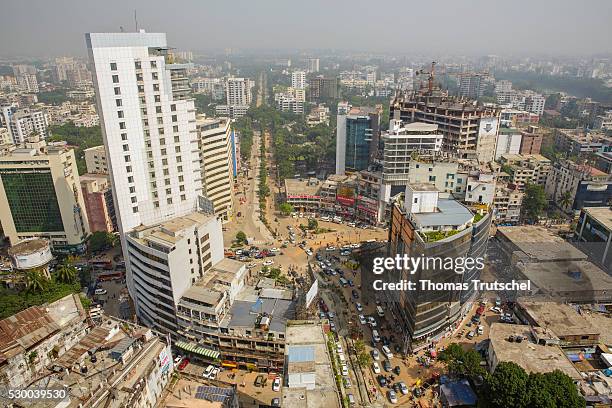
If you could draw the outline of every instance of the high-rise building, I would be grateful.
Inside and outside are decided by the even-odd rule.
[[[104,145],[99,146],[95,146],[84,150],[84,154],[87,172],[87,173],[104,174],[108,174],[108,165],[106,155],[106,151]]]
[[[485,81],[489,74],[481,73],[465,73],[460,75],[459,76],[459,93],[461,97],[473,99],[478,99],[482,97],[484,93],[485,85]]]
[[[38,83],[37,78],[35,74],[24,73],[17,76],[17,82],[22,92],[33,93],[38,93],[39,91]]]
[[[375,107],[352,107],[345,103],[340,103],[338,108],[337,123],[336,154],[336,174],[341,175],[345,174],[345,171],[358,171],[367,169],[370,162],[370,158],[376,153],[380,136],[380,118],[382,114],[382,106],[378,105]]]
[[[316,73],[319,72],[320,68],[320,60],[317,58],[311,58],[309,59],[308,60],[308,72],[312,73]]]
[[[218,258],[217,247],[221,247],[220,258],[223,254],[220,224],[215,217],[193,212],[202,207],[202,178],[200,150],[193,147],[199,143],[193,99],[189,97],[190,90],[186,74],[187,65],[175,63],[167,45],[165,33],[147,33],[142,30],[136,33],[90,33],[85,35],[90,59],[94,68],[94,81],[112,187],[118,226],[126,260],[128,289],[135,305],[137,316],[148,325],[167,332],[175,331],[174,305],[192,280],[204,272],[210,258],[210,246],[215,247],[213,263]]]
[[[390,104],[390,119],[401,119],[404,123],[417,122],[433,123],[438,125],[439,130],[444,136],[443,151],[461,156],[465,156],[475,153],[480,162],[487,163],[494,160],[500,117],[500,110],[477,105],[475,101],[466,101],[446,95],[440,91],[435,89],[429,92],[423,91],[400,95]]]
[[[230,221],[233,214],[233,193],[234,183],[232,157],[232,131],[229,118],[207,119],[199,116],[196,123],[199,137],[199,145],[201,153],[201,166],[203,186],[203,194],[212,202],[215,214],[224,222]]]
[[[254,85],[253,81],[247,78],[228,78],[226,85],[226,101],[227,105],[238,105],[247,106],[251,104],[252,99],[252,95],[251,90]]]
[[[329,99],[329,98],[333,99],[338,98],[338,82],[336,77],[330,78],[326,78],[322,76],[318,76],[309,80],[309,90],[310,100]]]
[[[455,200],[440,198],[437,190],[430,184],[409,184],[406,188],[404,203],[393,205],[389,235],[390,251],[389,256],[394,257],[398,256],[446,258],[455,259],[469,257],[475,258],[483,257],[488,240],[488,234],[491,220],[489,213],[476,222],[472,212]],[[415,291],[386,291],[383,296],[389,305],[385,317],[388,321],[400,325],[405,335],[403,343],[405,352],[416,349],[423,345],[442,337],[451,330],[470,307],[477,294],[472,285],[466,290],[424,290],[418,283]],[[415,270],[397,270],[394,278],[410,280],[416,282],[427,280],[440,284],[461,284],[479,278],[481,270],[476,267],[467,268],[461,273],[454,268],[446,269],[434,264]]]
[[[50,241],[54,251],[61,252],[82,252],[85,248],[85,241],[90,232],[77,169],[74,151],[63,146],[49,146],[37,136],[32,136],[20,147],[0,156],[0,220],[4,233],[14,245],[25,239],[44,237]]]
[[[291,75],[292,82],[291,83],[292,88],[299,89],[304,89],[306,85],[306,73],[303,71],[293,71]]]

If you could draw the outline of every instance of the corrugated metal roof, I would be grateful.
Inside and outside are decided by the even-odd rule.
[[[315,350],[314,346],[305,346],[299,345],[301,346],[289,346],[287,352],[288,358],[288,362],[291,363],[314,361],[315,357]]]

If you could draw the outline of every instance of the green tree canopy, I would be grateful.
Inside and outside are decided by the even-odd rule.
[[[547,202],[543,186],[535,184],[528,184],[525,188],[525,193],[522,205],[521,214],[523,219],[529,222],[537,222],[546,207]]]
[[[114,247],[117,243],[117,238],[115,234],[103,231],[97,231],[92,233],[88,240],[88,248],[90,252],[93,252],[101,250],[105,250]]]
[[[285,202],[279,205],[279,210],[280,210],[282,214],[286,216],[290,214],[294,211],[294,207],[290,204]]]
[[[239,243],[247,244],[247,238],[246,234],[242,231],[239,231],[236,235],[236,241]]]
[[[56,270],[56,274],[58,281],[65,283],[72,283],[76,282],[77,276],[77,270],[67,258],[62,263]]]

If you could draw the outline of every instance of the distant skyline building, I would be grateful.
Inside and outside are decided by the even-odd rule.
[[[315,100],[326,99],[334,99],[338,98],[338,82],[336,77],[330,78],[326,78],[322,76],[318,76],[309,80],[309,96],[311,101]]]
[[[291,84],[292,88],[299,89],[304,89],[306,86],[306,73],[303,71],[293,71],[291,75]]]
[[[252,95],[251,91],[254,85],[253,81],[247,78],[234,78],[232,77],[227,79],[226,86],[226,101],[227,105],[250,105],[252,101]]]
[[[25,142],[30,135],[36,134],[45,140],[49,135],[48,127],[49,123],[48,116],[43,110],[26,108],[18,108],[16,104],[0,107],[0,114],[2,121],[8,129],[14,144],[20,144]]]
[[[488,77],[488,74],[484,73],[464,73],[459,75],[459,93],[461,97],[473,99],[478,99],[482,97],[484,93],[485,85],[485,81]]]
[[[318,73],[320,70],[320,62],[319,58],[309,58],[308,61],[308,72],[311,73]]]

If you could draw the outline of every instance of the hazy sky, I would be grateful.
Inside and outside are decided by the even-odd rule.
[[[462,54],[484,54],[543,53],[564,55],[612,52],[612,0],[367,0],[196,0],[192,1],[168,0],[124,1],[106,0],[0,0],[0,55],[34,55],[85,54],[84,33],[104,31],[134,30],[133,12],[136,8],[140,27],[167,33],[170,45],[181,49],[204,50],[228,48],[285,49],[326,48],[404,53],[419,52]]]

